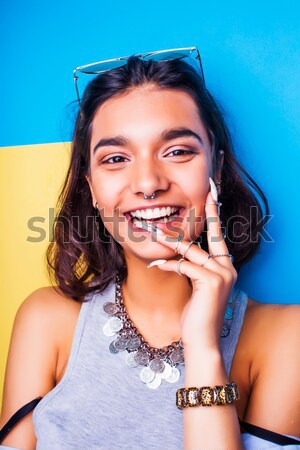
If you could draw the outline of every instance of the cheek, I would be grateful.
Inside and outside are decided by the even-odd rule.
[[[201,164],[196,168],[188,173],[184,173],[180,175],[181,179],[181,185],[189,197],[194,206],[197,207],[204,204],[209,190],[209,171],[207,165]]]
[[[94,195],[95,196],[99,206],[99,209],[102,208],[109,211],[113,210],[117,205],[119,196],[121,189],[120,183],[113,177],[98,176],[93,178],[93,183],[92,183]]]

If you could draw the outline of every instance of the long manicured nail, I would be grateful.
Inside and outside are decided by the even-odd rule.
[[[156,233],[160,235],[162,235],[165,233],[155,225],[152,225],[151,227],[151,231],[154,233]]]
[[[213,199],[217,202],[218,200],[218,194],[216,186],[212,178],[210,177],[209,176],[210,188]]]
[[[148,265],[147,264],[147,268],[151,268],[152,267],[161,265],[167,262],[167,260],[161,259],[153,261]]]
[[[146,231],[153,233],[158,233],[156,234],[162,235],[164,234],[163,231],[158,228],[157,227],[157,226],[146,223],[147,222],[139,221],[141,222],[136,222],[137,225]]]

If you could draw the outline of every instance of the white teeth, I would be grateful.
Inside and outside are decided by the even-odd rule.
[[[156,219],[162,217],[169,216],[174,213],[179,209],[175,207],[164,207],[162,208],[156,208],[152,209],[148,208],[145,210],[137,210],[130,213],[131,216],[140,219],[147,220],[152,219]]]
[[[160,209],[159,208],[155,208],[153,211],[153,216],[156,217],[160,217]]]
[[[151,209],[147,209],[146,212],[146,217],[147,219],[151,219],[153,216],[153,211]]]

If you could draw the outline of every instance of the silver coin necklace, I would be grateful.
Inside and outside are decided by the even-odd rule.
[[[151,346],[143,337],[129,317],[124,304],[121,285],[119,279],[117,279],[116,288],[115,302],[106,302],[103,306],[104,311],[111,317],[104,326],[103,331],[106,336],[115,337],[109,346],[110,353],[117,353],[127,350],[126,363],[131,367],[136,367],[141,366],[140,374],[140,378],[143,383],[151,389],[157,389],[163,381],[170,383],[174,383],[178,381],[180,377],[180,372],[178,365],[184,363],[183,345],[180,339],[163,348],[156,348]]]
[[[109,319],[103,327],[103,331],[105,335],[114,338],[109,345],[109,351],[114,354],[127,350],[126,363],[131,367],[135,367],[142,366],[139,376],[142,382],[151,389],[156,389],[165,381],[169,383],[176,383],[180,377],[180,370],[179,365],[184,363],[184,352],[183,345],[181,340],[175,341],[163,348],[156,348],[151,346],[145,340],[128,315],[123,299],[122,288],[119,277],[116,281],[115,302],[107,302],[102,306]],[[223,327],[221,337],[226,337],[229,333],[230,327],[224,323]]]

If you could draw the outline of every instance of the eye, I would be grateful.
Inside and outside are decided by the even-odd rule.
[[[100,161],[100,164],[115,164],[122,163],[128,161],[128,159],[120,155],[115,155]]]
[[[174,157],[172,156],[179,157],[183,157],[192,156],[196,154],[196,151],[191,149],[177,149],[173,150],[166,155],[167,156]]]

